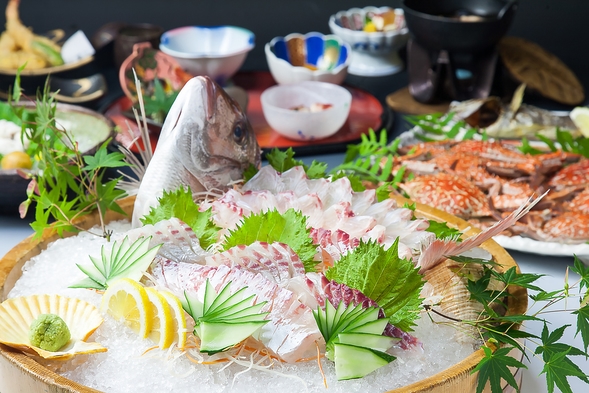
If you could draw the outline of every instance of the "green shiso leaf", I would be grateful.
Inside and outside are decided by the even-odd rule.
[[[303,263],[306,271],[315,271],[315,265],[318,263],[313,259],[317,249],[316,245],[314,245],[310,236],[310,231],[307,226],[307,218],[300,212],[290,209],[281,214],[276,210],[269,211],[244,217],[235,230],[230,231],[223,241],[223,249],[227,250],[232,247],[239,245],[249,245],[257,241],[267,242],[268,243],[277,242],[284,243],[291,247],[298,255]]]
[[[331,176],[331,180],[332,182],[341,178],[346,177],[349,179],[352,189],[355,192],[361,192],[366,190],[366,188],[363,184],[361,178],[353,174],[349,173],[345,173],[344,171],[339,171]]]
[[[101,258],[90,257],[92,264],[86,265],[77,264],[78,268],[88,277],[70,286],[70,288],[88,288],[100,290],[105,290],[111,282],[121,278],[129,278],[138,281],[149,266],[162,245],[160,244],[149,249],[149,243],[152,237],[141,237],[131,244],[126,236],[119,244],[116,240],[108,250],[104,245],[101,250]]]
[[[295,152],[289,147],[285,152],[275,148],[270,151],[265,157],[268,161],[268,164],[272,166],[275,170],[281,173],[297,166],[302,166],[309,178],[312,179],[324,178],[326,176],[327,164],[322,162],[319,162],[314,160],[310,166],[308,166],[302,162],[304,161],[294,159]]]
[[[346,254],[332,267],[327,270],[326,277],[360,291],[365,295],[373,300],[382,308],[390,323],[405,331],[411,331],[421,307],[420,291],[424,283],[421,276],[412,261],[399,258],[398,253],[398,238],[389,249],[385,250],[383,246],[374,241],[365,242],[361,241],[358,247]]]
[[[199,207],[194,201],[192,197],[192,193],[189,187],[182,187],[174,191],[164,191],[162,197],[158,199],[159,203],[158,207],[152,207],[147,215],[140,219],[144,225],[152,224],[175,217],[179,219],[191,227],[198,238],[202,248],[206,249],[218,241],[218,233],[220,228],[216,226],[211,219],[212,213],[211,209],[204,211],[199,211]]]
[[[266,318],[269,312],[260,312],[267,302],[261,302],[254,304],[255,294],[245,298],[245,286],[232,294],[230,288],[231,282],[227,283],[218,293],[207,278],[205,285],[205,294],[202,302],[185,291],[185,297],[182,302],[184,310],[195,320],[194,334],[201,339],[200,352],[211,354],[221,352],[238,344],[257,331],[260,327],[269,322]]]

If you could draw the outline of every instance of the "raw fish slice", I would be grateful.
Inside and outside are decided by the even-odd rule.
[[[374,204],[375,204],[376,200],[376,190],[372,189],[369,189],[362,192],[353,192],[352,195],[351,206],[352,204],[354,214],[359,215],[370,215],[366,210]]]
[[[85,342],[101,324],[103,320],[98,310],[92,305],[82,300],[56,295],[30,295],[32,296],[10,298],[0,304],[0,343],[28,353],[36,354],[44,358],[66,360],[78,355],[102,352],[106,352],[106,348],[95,342]],[[28,336],[30,324],[42,314],[55,314],[62,318],[70,330],[71,339],[64,347],[54,352],[41,349],[32,345]]]
[[[205,283],[208,278],[215,289],[219,292],[222,287],[231,282],[231,291],[234,292],[241,288],[246,287],[245,296],[255,295],[254,303],[265,301],[267,302],[262,311],[269,312],[268,318],[269,322],[262,327],[254,338],[258,339],[269,349],[286,362],[292,362],[316,354],[315,342],[322,343],[322,337],[317,327],[310,308],[303,305],[292,292],[279,286],[265,278],[262,274],[251,272],[238,265],[232,266],[221,265],[217,267],[183,263],[179,263],[167,260],[162,260],[155,265],[152,273],[158,285],[164,285],[174,292],[179,296],[183,296],[184,291],[188,291],[203,301]]]
[[[311,228],[311,237],[314,244],[319,244],[322,251],[321,257],[325,265],[332,265],[334,260],[335,261],[339,260],[343,254],[356,247],[359,243],[359,239],[351,237],[348,233],[340,230],[330,231],[332,230],[321,228]],[[329,259],[324,253],[326,252],[329,256]]]
[[[214,254],[206,258],[206,265],[217,266],[224,264],[228,266],[239,265],[251,272],[262,274],[280,285],[287,280],[292,277],[305,274],[305,269],[303,264],[299,257],[288,245],[281,243],[255,242],[247,246],[243,245],[235,246],[224,252]]]
[[[187,262],[204,264],[204,259],[209,253],[201,248],[199,240],[191,227],[177,218],[172,218],[167,220],[163,220],[153,225],[146,225],[126,232],[123,236],[128,236],[130,241],[132,242],[143,236],[152,236],[150,243],[150,247],[164,243],[158,252],[158,256],[180,262]]]

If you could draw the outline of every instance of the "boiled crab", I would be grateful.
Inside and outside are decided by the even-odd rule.
[[[396,158],[394,172],[399,170],[401,166],[405,166],[405,178],[399,186],[413,200],[430,205],[470,221],[474,225],[484,228],[488,227],[533,196],[549,191],[547,195],[524,220],[510,229],[507,235],[525,235],[538,240],[573,244],[586,242],[589,238],[589,160],[577,154],[558,151],[537,155],[522,154],[512,142],[471,141],[450,141],[421,143],[401,149],[402,155]]]

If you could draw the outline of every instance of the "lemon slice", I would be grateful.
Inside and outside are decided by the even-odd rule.
[[[162,295],[167,300],[173,315],[174,327],[173,325],[174,335],[174,342],[176,342],[179,349],[183,349],[185,347],[187,338],[187,328],[185,314],[180,301],[175,295],[167,291],[160,291],[160,295]]]
[[[147,292],[141,284],[133,280],[126,278],[122,278],[111,284],[105,292],[102,298],[100,310],[107,313],[117,320],[123,321],[142,338],[146,338],[152,329],[152,307]]]
[[[573,121],[575,125],[583,135],[585,138],[589,138],[589,107],[575,107],[570,113],[570,117],[572,121]]]
[[[165,349],[170,347],[174,341],[175,336],[174,323],[174,316],[172,312],[171,307],[166,297],[165,297],[153,287],[146,287],[145,289],[153,310],[152,326],[151,330],[148,334],[148,338],[157,343],[160,349]]]

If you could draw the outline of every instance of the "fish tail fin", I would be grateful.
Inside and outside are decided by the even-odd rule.
[[[458,255],[468,250],[481,245],[484,241],[488,240],[504,231],[515,223],[531,210],[550,191],[546,191],[544,194],[534,200],[531,197],[508,216],[493,225],[487,229],[459,243],[453,240],[443,240],[437,239],[425,247],[419,258],[417,264],[420,268],[421,273],[434,267],[442,261],[447,256]]]
[[[518,111],[523,101],[524,93],[527,84],[523,83],[518,86],[518,87],[515,91],[510,104],[510,111],[513,117],[515,117],[515,115]]]

